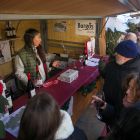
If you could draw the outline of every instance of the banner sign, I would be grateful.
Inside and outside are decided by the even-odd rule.
[[[78,35],[95,36],[96,34],[96,20],[75,20],[75,25],[76,23],[75,28],[75,33]]]
[[[86,49],[87,53],[87,59],[88,61],[91,57],[92,59],[92,57],[95,53],[95,40],[93,36],[91,39],[90,37],[90,41],[89,39],[85,44]]]

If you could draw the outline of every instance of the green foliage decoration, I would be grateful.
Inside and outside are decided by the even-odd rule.
[[[97,80],[98,82],[99,77],[99,75],[92,83],[86,86],[79,87],[81,88],[77,90],[80,91],[82,91],[82,94],[81,95],[85,97],[86,97],[88,93],[89,94],[94,90],[92,89],[97,88],[96,85]]]
[[[140,27],[140,22],[139,24],[129,23],[131,22],[127,23],[126,23],[129,28],[129,29],[126,30],[127,34],[128,32],[132,32],[135,33],[136,28],[139,27]]]
[[[8,101],[0,94],[0,113],[4,113],[5,112],[5,108],[4,110],[6,104],[7,105],[8,105]],[[3,139],[6,137],[5,129],[4,125],[2,121],[0,121],[0,138]]]
[[[114,60],[115,60],[114,50],[115,48],[119,43],[119,41],[118,41],[121,36],[121,32],[118,32],[115,28],[115,32],[114,32],[109,28],[108,28],[105,34],[106,46],[106,54],[109,55],[109,62],[113,61]]]
[[[71,98],[71,96],[64,104],[61,108],[63,110],[67,111],[68,110]]]

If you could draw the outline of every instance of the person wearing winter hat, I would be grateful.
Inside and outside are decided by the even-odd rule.
[[[116,48],[115,49],[116,60],[115,60],[111,62],[107,65],[105,65],[103,60],[101,59],[99,62],[99,72],[100,74],[105,80],[103,88],[103,90],[105,97],[105,102],[113,106],[117,105],[118,103],[122,103],[125,95],[121,86],[124,81],[125,77],[129,74],[133,72],[137,73],[140,72],[140,57],[136,44],[131,40],[125,40],[118,44]],[[102,119],[104,119],[103,116]]]
[[[136,44],[131,40],[125,40],[127,41],[123,41],[120,43],[118,45],[115,49],[116,61],[119,65],[121,65],[126,62],[134,58],[138,55],[138,50]]]

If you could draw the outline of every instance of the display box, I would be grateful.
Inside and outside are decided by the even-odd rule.
[[[65,82],[70,83],[78,77],[78,71],[77,70],[69,69],[68,70],[61,74],[60,75],[60,80]]]

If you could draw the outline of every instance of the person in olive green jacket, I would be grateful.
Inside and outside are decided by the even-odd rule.
[[[41,41],[41,36],[39,31],[35,29],[28,29],[27,31],[26,29],[24,36],[24,40],[25,44],[23,48],[18,51],[18,55],[15,58],[15,74],[18,79],[19,79],[20,85],[23,89],[27,89],[26,88],[28,82],[27,73],[30,73],[33,84],[35,84],[35,79],[34,79],[36,75],[36,68],[37,64],[39,67],[39,71],[41,75],[42,79],[43,82],[48,79],[47,69],[45,55],[43,51],[43,49],[41,45],[40,44],[42,40]],[[57,62],[59,61],[56,61],[52,63],[51,62],[50,66],[57,67],[61,64]]]

